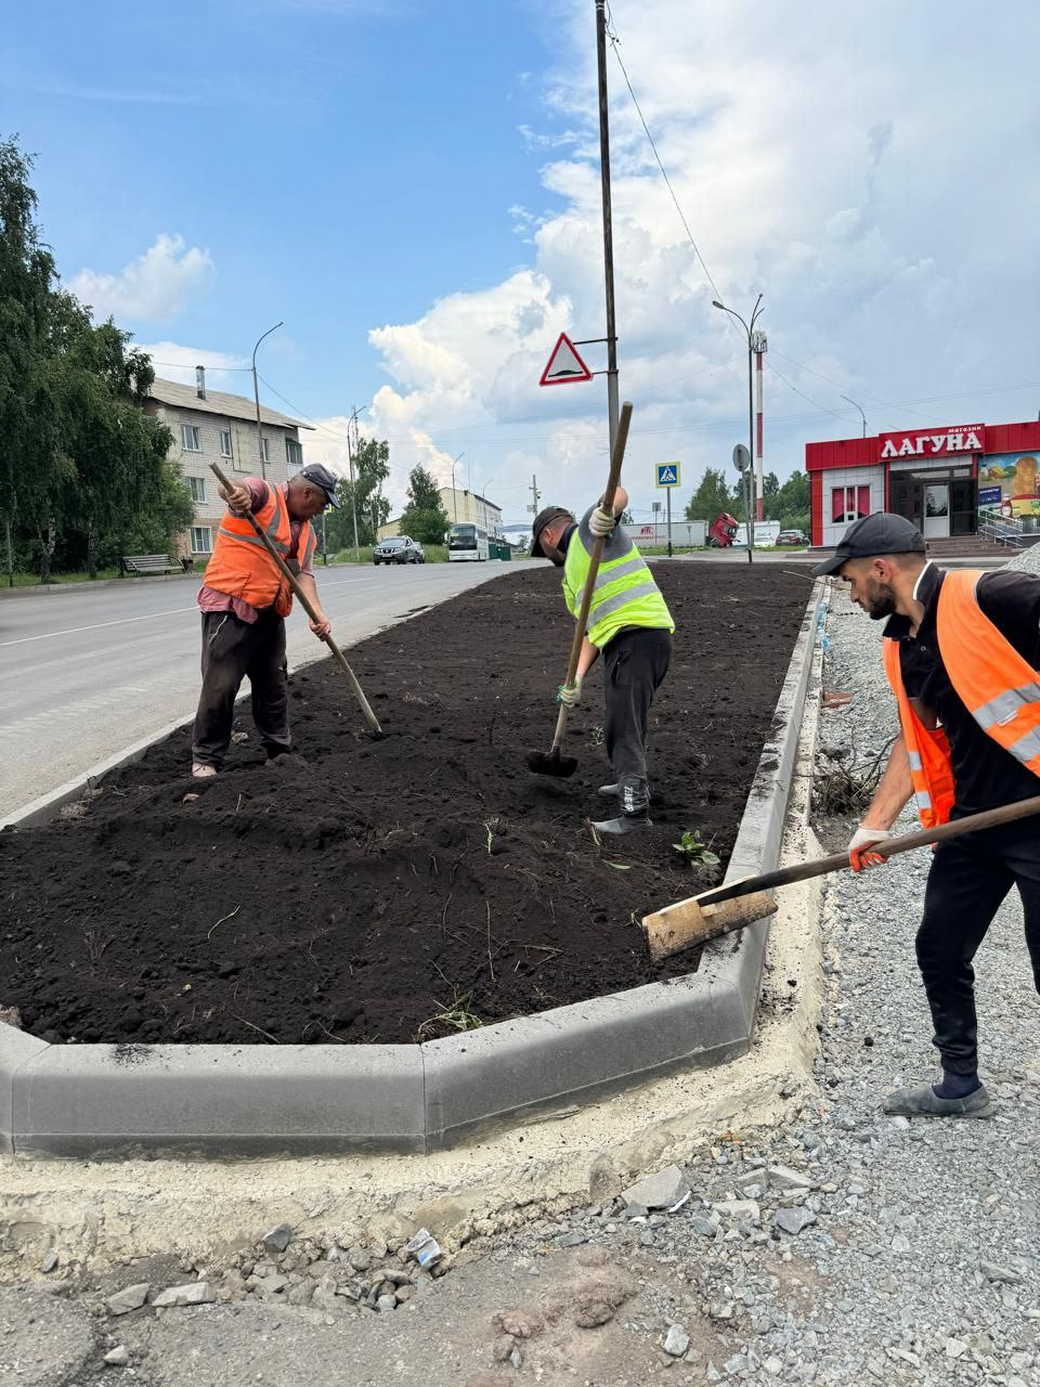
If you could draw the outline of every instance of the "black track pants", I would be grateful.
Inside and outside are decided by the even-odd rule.
[[[288,715],[285,622],[272,608],[262,609],[255,624],[243,622],[229,612],[208,612],[202,614],[202,687],[193,732],[193,761],[220,767],[230,742],[236,698],[244,676],[250,679],[253,720],[263,747],[271,756],[291,749]]]
[[[935,854],[926,889],[924,916],[916,940],[917,956],[933,1019],[935,1044],[940,1051],[943,1068],[953,1074],[972,1074],[977,1067],[977,1027],[972,960],[1005,896],[1016,885],[1024,907],[1026,941],[1036,987],[1040,993],[1040,819],[1035,818],[965,836],[940,847]]]
[[[647,780],[646,741],[649,714],[653,699],[668,670],[671,654],[671,635],[667,630],[646,628],[622,631],[603,649],[606,705],[605,734],[607,756],[615,778],[619,782],[627,778]]]

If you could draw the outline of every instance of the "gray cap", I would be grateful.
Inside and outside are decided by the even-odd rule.
[[[559,518],[573,519],[572,513],[562,507],[551,506],[543,509],[534,520],[532,527],[532,546],[530,552],[530,558],[544,557],[541,545],[541,535],[543,530],[552,521]]]
[[[325,494],[327,504],[334,508],[338,508],[336,497],[337,478],[329,469],[320,464],[310,464],[301,469],[296,475],[319,489]]]
[[[925,553],[925,541],[920,531],[908,519],[891,513],[878,512],[859,519],[851,525],[838,545],[833,556],[816,566],[813,571],[815,577],[834,574],[850,559],[867,558],[899,553]]]

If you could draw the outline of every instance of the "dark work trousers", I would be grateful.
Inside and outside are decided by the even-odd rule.
[[[1040,992],[1040,825],[1036,819],[1026,819],[1006,826],[971,834],[941,846],[935,853],[927,884],[923,919],[916,940],[917,956],[933,1019],[935,1045],[939,1049],[944,1070],[959,1075],[972,1075],[977,1067],[977,1027],[972,960],[1005,896],[1016,885],[1024,907],[1025,933],[1036,988]]]
[[[646,742],[649,713],[653,699],[668,670],[671,654],[671,634],[665,629],[634,628],[620,632],[603,649],[606,705],[605,731],[606,751],[615,778],[619,783],[627,779],[647,780]]]
[[[245,623],[229,612],[207,612],[202,614],[202,688],[194,725],[192,760],[220,768],[230,742],[236,698],[244,676],[250,679],[252,717],[263,747],[270,756],[291,750],[288,716],[285,622],[272,608],[261,609],[256,623]]]

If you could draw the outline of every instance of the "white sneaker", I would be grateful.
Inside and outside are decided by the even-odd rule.
[[[193,778],[207,778],[215,776],[218,774],[217,768],[211,765],[203,763],[193,763],[191,773]]]

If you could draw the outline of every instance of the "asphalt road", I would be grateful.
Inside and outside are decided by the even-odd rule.
[[[83,773],[103,759],[194,710],[199,690],[199,620],[195,580],[134,583],[125,585],[0,599],[0,819]],[[344,566],[317,572],[319,592],[339,643],[347,647],[425,605],[431,605],[510,570],[517,565],[463,563],[377,568]],[[312,635],[298,606],[288,622],[288,651],[290,666],[325,649]]]

